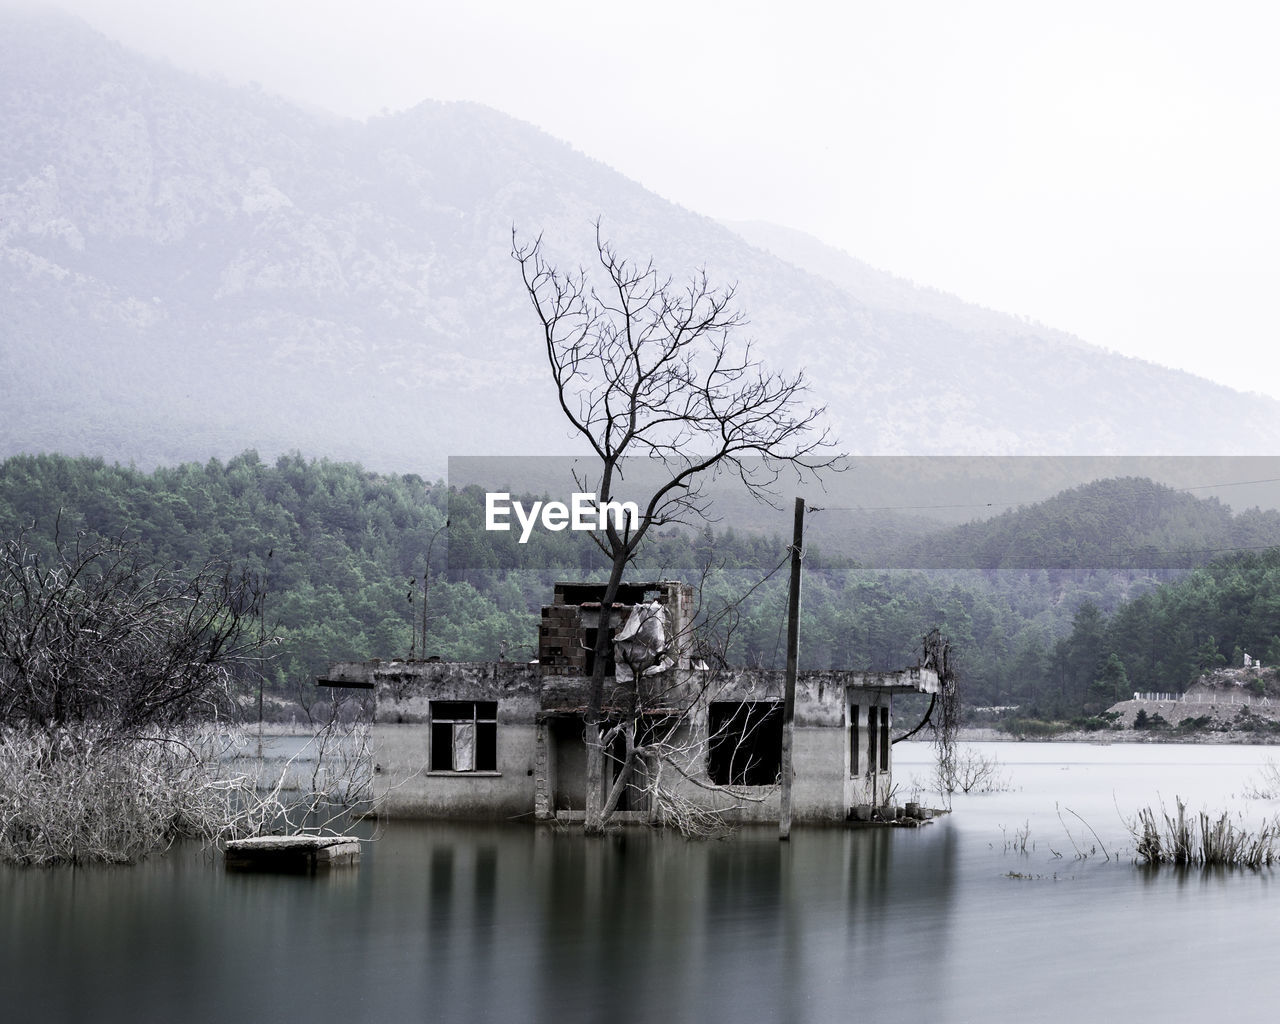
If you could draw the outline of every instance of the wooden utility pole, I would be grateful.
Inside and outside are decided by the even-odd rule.
[[[427,659],[427,638],[430,566],[432,550],[435,542],[441,531],[445,530],[450,525],[447,517],[445,523],[436,529],[429,542],[423,576],[423,591],[421,617],[421,655],[423,659]]]
[[[428,565],[424,568],[423,579],[423,594],[421,614],[421,650],[423,659],[427,658],[427,636],[428,614],[429,580],[430,567],[428,554]]]
[[[792,769],[796,680],[798,668],[798,638],[800,613],[801,580],[800,576],[803,546],[804,500],[797,497],[795,504],[793,539],[791,553],[787,648],[781,764],[781,787],[779,833],[780,840],[789,840],[792,814]]]

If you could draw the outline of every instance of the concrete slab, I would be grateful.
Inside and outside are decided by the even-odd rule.
[[[310,874],[335,867],[359,864],[360,844],[358,837],[339,836],[294,835],[290,836],[268,836],[228,841],[225,854],[225,866],[227,870],[246,871],[260,871]]]

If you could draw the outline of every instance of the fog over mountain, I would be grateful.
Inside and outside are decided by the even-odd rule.
[[[778,370],[805,369],[845,448],[852,453],[1267,454],[1280,449],[1280,402],[1102,351],[1074,338],[893,278],[793,232],[761,225],[726,226],[674,205],[529,125],[475,104],[432,102],[363,123],[304,110],[256,91],[230,88],[138,56],[68,18],[0,13],[0,404],[0,454],[51,450],[152,464],[230,455],[247,447],[361,461],[372,468],[441,474],[448,455],[572,452],[544,366],[539,331],[510,253],[513,224],[526,239],[542,232],[549,252],[567,266],[591,263],[596,218],[621,251],[681,278],[704,265],[714,283],[734,284],[761,357]]]

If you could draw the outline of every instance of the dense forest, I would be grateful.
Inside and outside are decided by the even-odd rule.
[[[1246,653],[1272,667],[1280,663],[1280,548],[1272,547],[1262,551],[1244,551],[1218,558],[1177,581],[1134,597],[1108,617],[1090,600],[1081,604],[1074,614],[1070,633],[1055,645],[1049,680],[1035,696],[1044,707],[1095,713],[1137,691],[1180,692],[1200,673],[1222,666],[1241,666]]]
[[[1280,514],[1254,509],[1234,515],[1228,507],[1137,478],[1105,480],[1064,492],[1048,501],[954,528],[858,530],[858,550],[808,548],[805,558],[801,666],[892,669],[914,661],[920,637],[937,624],[952,638],[970,705],[1019,705],[1025,713],[1069,718],[1094,713],[1132,690],[1182,691],[1200,668],[1239,660],[1244,650],[1271,663],[1280,662],[1280,549]],[[602,578],[603,561],[582,535],[538,532],[527,545],[482,530],[480,489],[455,490],[414,475],[376,474],[357,465],[285,456],[268,465],[251,450],[229,460],[141,471],[96,460],[49,455],[13,457],[0,464],[0,537],[19,536],[46,553],[81,531],[134,543],[143,558],[167,567],[194,569],[214,559],[254,573],[266,588],[266,622],[279,641],[268,669],[268,690],[287,698],[307,686],[332,660],[435,655],[447,660],[533,657],[538,615],[556,580]],[[788,542],[774,535],[708,528],[666,530],[650,539],[632,578],[681,579],[697,584],[709,636],[731,663],[781,667]]]

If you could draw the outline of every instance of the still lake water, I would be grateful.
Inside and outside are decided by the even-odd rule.
[[[1243,795],[1277,747],[974,743],[1001,760],[1011,791],[956,798],[953,814],[922,830],[800,829],[781,844],[774,829],[746,830],[727,841],[694,843],[638,829],[598,841],[525,825],[392,824],[365,851],[361,867],[313,879],[224,873],[219,857],[188,849],[126,868],[0,870],[0,1018],[14,1021],[139,1022],[400,1021],[838,1022],[1277,1020],[1280,1007],[1280,870],[1206,872],[1138,869],[1121,815],[1182,796],[1193,810],[1236,808],[1252,823],[1280,811],[1280,804]],[[894,752],[899,782],[928,775],[929,747],[903,743]],[[1017,831],[1030,829],[1026,854],[1012,847]]]

